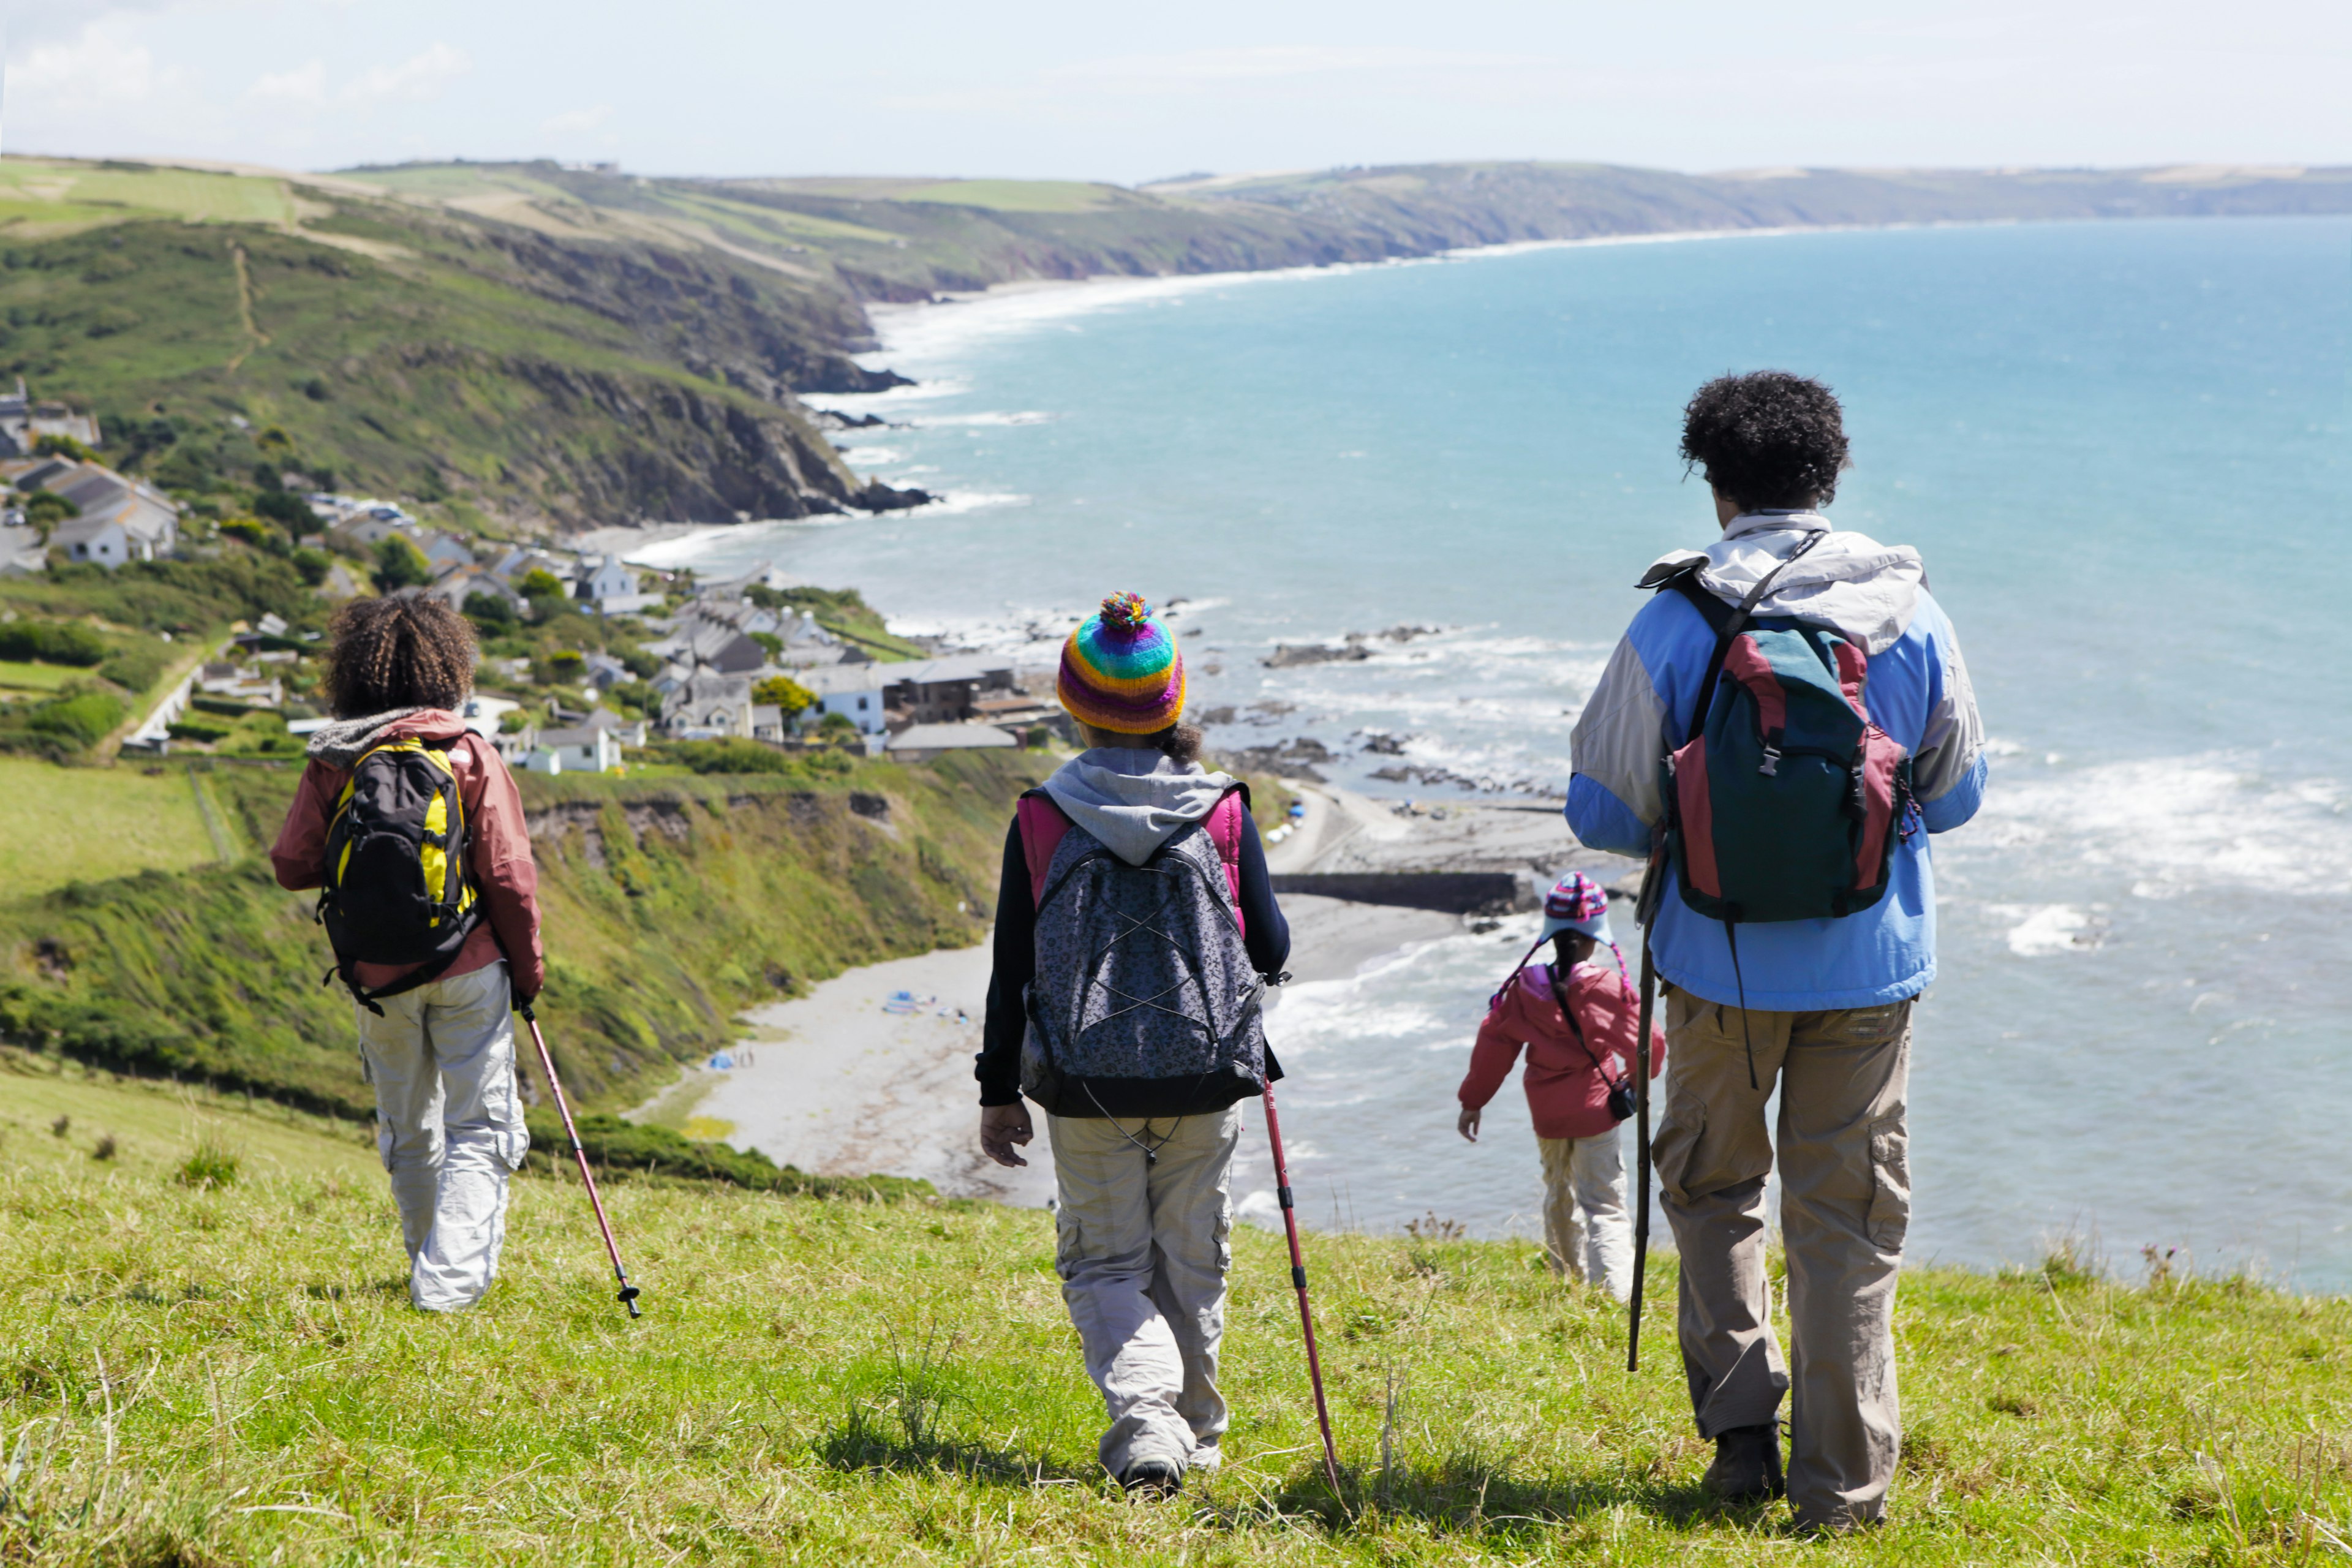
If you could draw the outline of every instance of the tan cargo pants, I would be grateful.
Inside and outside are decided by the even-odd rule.
[[[1744,1042],[1741,1010],[1668,990],[1666,1110],[1653,1144],[1663,1204],[1681,1255],[1677,1328],[1700,1435],[1773,1421],[1792,1380],[1769,1320],[1764,1189],[1776,1152],[1763,1116],[1766,1099],[1780,1082],[1778,1141],[1793,1385],[1788,1491],[1799,1521],[1836,1527],[1880,1518],[1901,1439],[1891,1319],[1909,1203],[1906,1118],[1911,1002],[1812,1014],[1748,1010]],[[1752,1042],[1757,1088],[1748,1086],[1748,1043]]]
[[[1229,1415],[1216,1385],[1231,1257],[1230,1171],[1243,1120],[1239,1106],[1218,1113],[1150,1120],[1047,1117],[1056,1179],[1056,1265],[1067,1310],[1080,1338],[1087,1373],[1103,1395],[1109,1424],[1097,1447],[1101,1464],[1115,1476],[1146,1459],[1169,1464],[1178,1471],[1214,1468]]]
[[[1608,1132],[1580,1139],[1538,1139],[1545,1187],[1544,1215],[1548,1261],[1554,1273],[1563,1273],[1581,1283],[1603,1286],[1621,1302],[1630,1296],[1633,1229],[1627,1207],[1620,1131],[1613,1128]]]

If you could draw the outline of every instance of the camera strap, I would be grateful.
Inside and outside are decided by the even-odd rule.
[[[1612,1079],[1602,1060],[1591,1048],[1573,1012],[1559,976],[1558,963],[1545,965],[1554,997],[1578,1045],[1591,1062],[1605,1085],[1613,1091],[1624,1086],[1622,1079]]]

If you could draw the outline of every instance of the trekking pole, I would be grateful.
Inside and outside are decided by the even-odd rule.
[[[518,1009],[529,1026],[596,1218],[620,1289],[616,1298],[625,1308],[632,1320],[642,1317],[636,1302],[641,1291],[628,1279],[585,1152],[580,1140],[549,1050],[530,1002],[522,1002]]]
[[[1339,1475],[1310,1309],[1307,1272],[1304,1266],[1293,1199],[1271,1082],[1264,1089],[1264,1109],[1277,1184],[1277,1194],[1285,1221],[1291,1260],[1291,1277],[1297,1297],[1305,1345],[1326,1465],[1327,1479],[1336,1498],[1339,1491]]]
[[[1636,1099],[1637,1115],[1637,1192],[1633,1267],[1629,1306],[1628,1372],[1638,1372],[1639,1337],[1643,1300],[1650,1224],[1652,1026],[1655,983],[1652,954],[1645,929],[1642,947],[1638,1019]]]

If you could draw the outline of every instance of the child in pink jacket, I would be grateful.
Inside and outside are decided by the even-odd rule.
[[[1638,1009],[1608,925],[1606,893],[1582,873],[1570,873],[1549,893],[1538,944],[1553,943],[1553,963],[1526,965],[1496,994],[1477,1035],[1470,1068],[1458,1091],[1460,1132],[1475,1142],[1484,1108],[1507,1078],[1523,1047],[1528,1055],[1525,1080],[1546,1182],[1545,1229],[1551,1267],[1584,1283],[1602,1283],[1621,1301],[1631,1293],[1633,1251],[1618,1124],[1610,1104],[1612,1089],[1632,1089],[1637,1058]],[[1653,1026],[1652,1077],[1663,1069],[1665,1047],[1663,1031]],[[1616,969],[1587,963],[1602,943],[1618,960]]]

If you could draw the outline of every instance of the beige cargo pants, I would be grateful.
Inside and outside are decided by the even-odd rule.
[[[530,1144],[517,1084],[507,964],[503,962],[380,999],[382,1016],[354,1005],[362,1056],[378,1100],[378,1144],[401,1218],[410,1272],[411,1304],[421,1310],[449,1312],[474,1305],[495,1279],[503,1240],[509,1173],[522,1163]]]
[[[1098,1444],[1099,1461],[1116,1477],[1140,1461],[1160,1461],[1182,1471],[1215,1468],[1228,1412],[1216,1386],[1230,1262],[1230,1171],[1242,1124],[1237,1106],[1219,1113],[1153,1120],[1047,1117],[1058,1194],[1056,1265],[1067,1310],[1080,1337],[1087,1370],[1103,1396],[1110,1425]]]
[[[1538,1139],[1545,1186],[1544,1217],[1548,1261],[1554,1273],[1563,1273],[1581,1283],[1602,1286],[1621,1302],[1630,1296],[1633,1228],[1627,1210],[1621,1134],[1613,1127],[1609,1132],[1579,1139]]]
[[[1666,1110],[1653,1144],[1663,1204],[1680,1253],[1678,1332],[1700,1435],[1773,1421],[1784,1394],[1793,1388],[1788,1488],[1800,1522],[1841,1527],[1881,1518],[1901,1437],[1891,1318],[1910,1200],[1906,1119],[1911,1002],[1819,1013],[1747,1012],[1758,1087],[1750,1089],[1741,1012],[1669,989]],[[1764,1189],[1776,1155],[1763,1110],[1777,1080],[1782,1089],[1777,1134],[1791,1356],[1785,1365],[1769,1318]]]

